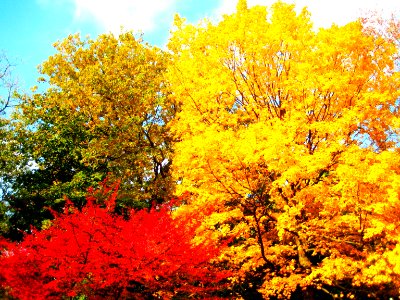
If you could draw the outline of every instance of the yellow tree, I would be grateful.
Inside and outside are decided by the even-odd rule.
[[[121,191],[129,201],[162,201],[169,198],[172,188],[169,173],[171,146],[171,140],[165,125],[174,114],[174,107],[168,104],[168,95],[163,76],[169,56],[157,48],[146,44],[129,31],[116,36],[109,34],[100,35],[96,40],[81,39],[79,35],[72,35],[55,45],[57,52],[42,64],[40,72],[45,76],[41,79],[49,84],[45,93],[27,97],[21,107],[23,113],[21,118],[31,117],[33,110],[36,114],[31,122],[43,123],[49,113],[53,117],[49,127],[62,131],[67,123],[75,124],[77,119],[82,120],[79,124],[81,130],[90,136],[83,146],[81,162],[89,166],[106,166],[111,180],[122,179]],[[41,152],[39,144],[37,152]]]
[[[341,295],[349,297],[379,297],[399,294],[400,270],[397,263],[400,258],[399,218],[398,214],[400,183],[398,127],[399,74],[396,69],[398,40],[366,28],[361,21],[314,31],[307,10],[296,13],[294,6],[278,2],[269,8],[261,6],[248,8],[245,0],[239,0],[236,12],[216,24],[206,21],[196,26],[187,24],[180,17],[176,17],[174,31],[168,46],[174,56],[168,72],[174,98],[180,110],[170,125],[179,141],[175,147],[173,174],[179,183],[177,193],[187,195],[186,203],[176,211],[176,217],[204,217],[203,225],[198,233],[198,239],[231,239],[229,246],[220,259],[236,272],[232,280],[232,289],[246,298],[308,298]]]

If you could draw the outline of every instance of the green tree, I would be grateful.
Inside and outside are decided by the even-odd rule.
[[[168,94],[163,78],[163,73],[169,57],[159,50],[144,43],[129,32],[116,37],[111,34],[100,35],[96,40],[83,40],[76,34],[55,45],[58,52],[43,63],[40,70],[43,76],[39,80],[48,86],[46,91],[23,96],[12,120],[8,134],[8,152],[10,157],[15,153],[12,164],[15,171],[5,178],[11,188],[6,196],[12,212],[13,237],[18,237],[18,232],[27,230],[30,225],[39,226],[52,215],[47,208],[60,209],[63,205],[64,194],[78,205],[83,205],[86,189],[108,176],[110,181],[121,180],[119,208],[148,206],[154,201],[161,202],[170,197],[173,187],[169,174],[171,141],[166,125],[174,113],[174,105],[169,105]]]
[[[84,154],[84,162],[91,164],[105,163],[109,168],[113,176],[122,179],[122,189],[132,198],[139,201],[163,199],[171,193],[171,187],[168,175],[169,173],[171,141],[166,125],[174,114],[174,106],[169,103],[168,93],[163,76],[169,57],[160,50],[144,43],[129,32],[116,37],[112,34],[99,36],[96,41],[90,40],[82,41],[78,35],[70,36],[61,43],[56,44],[57,53],[44,63],[41,70],[43,74],[48,76],[49,89],[46,96],[45,108],[59,107],[67,110],[70,115],[80,115],[86,118],[85,129],[94,135]]]
[[[42,109],[31,107],[30,111],[24,111],[20,114],[14,116],[9,125],[6,138],[7,142],[4,156],[7,157],[7,167],[8,171],[3,174],[3,180],[7,188],[3,193],[3,200],[9,205],[10,221],[11,227],[8,235],[14,239],[22,238],[22,232],[26,231],[32,226],[41,227],[43,221],[52,217],[48,207],[58,210],[64,206],[64,196],[67,195],[79,206],[83,205],[85,200],[84,196],[87,188],[96,184],[106,176],[107,170],[106,165],[89,165],[82,162],[83,152],[91,137],[89,133],[84,130],[84,119],[77,116],[71,118],[65,110],[55,108],[42,115]],[[44,97],[37,94],[35,101],[42,101]],[[26,102],[20,106],[25,106]]]

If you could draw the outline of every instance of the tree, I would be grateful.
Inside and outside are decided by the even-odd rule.
[[[0,235],[9,232],[9,216],[7,215],[8,207],[6,201],[5,203],[3,197],[9,190],[9,184],[5,181],[4,176],[6,176],[12,172],[12,167],[7,163],[12,159],[7,150],[7,140],[9,121],[7,117],[4,117],[13,104],[13,97],[17,87],[17,81],[12,76],[12,71],[13,65],[4,53],[0,53],[0,144],[0,216]]]
[[[4,114],[6,110],[10,107],[15,89],[16,91],[17,84],[16,80],[12,78],[11,71],[13,65],[5,54],[1,52],[0,57],[0,89],[1,93],[0,100],[0,114]]]
[[[177,216],[212,210],[198,234],[217,239],[228,237],[235,239],[221,257],[236,272],[232,282],[238,293],[249,299],[263,298],[308,299],[338,295],[361,298],[379,298],[398,295],[400,274],[396,262],[399,258],[398,210],[399,206],[399,109],[398,34],[385,35],[367,28],[361,21],[314,31],[307,10],[296,13],[293,5],[277,2],[270,9],[260,6],[248,8],[245,0],[240,0],[235,13],[214,24],[206,21],[197,26],[188,25],[178,16],[175,21],[175,29],[168,46],[173,55],[173,61],[168,71],[168,77],[179,112],[170,125],[177,138],[174,157],[174,178],[179,181],[177,193],[189,193],[188,202],[176,211]]]
[[[88,187],[97,185],[99,181],[104,179],[108,171],[107,166],[103,164],[96,164],[90,165],[83,162],[83,153],[93,136],[85,127],[86,118],[79,116],[71,116],[67,111],[60,108],[47,109],[45,114],[40,107],[45,99],[42,95],[37,95],[34,99],[35,103],[30,103],[30,109],[26,109],[23,114],[16,116],[9,122],[5,136],[4,155],[6,159],[6,168],[2,177],[6,189],[3,191],[2,198],[7,205],[9,213],[10,228],[6,236],[14,240],[20,240],[24,233],[29,231],[32,226],[40,228],[45,220],[51,219],[52,215],[48,209],[49,206],[54,210],[60,211],[64,205],[65,194],[78,207],[82,207],[85,202],[85,197]]]
[[[65,194],[79,207],[84,205],[86,189],[107,177],[121,180],[118,207],[149,207],[153,201],[162,202],[170,199],[174,187],[168,172],[171,162],[171,140],[166,125],[174,113],[174,107],[169,103],[168,94],[162,75],[169,57],[157,48],[145,44],[131,33],[126,31],[117,37],[111,34],[100,35],[96,40],[83,40],[76,34],[55,45],[58,52],[43,63],[40,69],[43,77],[38,80],[44,83],[47,90],[38,89],[31,95],[20,95],[21,102],[15,111],[6,137],[9,165],[13,171],[5,175],[5,181],[10,187],[4,197],[10,206],[12,228],[9,236],[15,239],[21,238],[23,232],[29,231],[30,226],[40,227],[42,222],[52,217],[46,206],[58,211],[63,207]]]
[[[191,298],[211,295],[225,286],[223,280],[230,274],[209,261],[216,257],[221,250],[211,243],[192,243],[195,226],[172,219],[169,207],[165,205],[154,207],[149,210],[130,211],[127,218],[114,214],[118,185],[108,186],[104,183],[102,188],[89,194],[87,203],[80,211],[68,202],[63,214],[58,214],[47,228],[25,236],[23,242],[14,244],[3,241],[0,258],[0,282],[9,294],[20,299],[59,299],[65,297],[85,296],[85,299],[169,299],[173,297]]]
[[[105,163],[116,178],[121,179],[121,188],[133,200],[162,200],[170,195],[172,189],[169,175],[171,140],[165,125],[173,116],[174,108],[168,99],[168,93],[163,74],[169,59],[168,55],[155,47],[145,44],[128,31],[116,37],[111,34],[99,36],[96,41],[82,41],[78,35],[71,36],[55,46],[58,52],[42,65],[41,73],[48,76],[49,87],[44,105],[45,109],[60,107],[67,110],[70,114],[84,116],[86,120],[86,129],[96,136],[90,140],[88,149],[84,154],[84,161],[90,164]]]

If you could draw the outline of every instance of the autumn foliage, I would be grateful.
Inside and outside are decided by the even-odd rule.
[[[27,129],[8,145],[16,145],[10,153],[22,152],[26,163],[36,158],[39,171],[18,166],[13,169],[26,175],[16,198],[9,197],[10,215],[25,224],[30,211],[41,211],[44,204],[58,209],[50,200],[40,201],[43,192],[81,191],[82,186],[98,180],[105,171],[112,173],[111,179],[120,178],[124,196],[117,199],[115,187],[105,187],[101,193],[92,193],[83,207],[69,203],[63,213],[55,213],[55,219],[26,235],[21,243],[2,242],[0,280],[7,293],[22,299],[75,297],[100,298],[191,298],[224,297],[236,299],[396,299],[400,294],[400,24],[395,18],[386,21],[376,16],[322,29],[314,28],[307,8],[298,12],[293,5],[277,2],[270,7],[260,6],[248,7],[246,0],[239,0],[236,12],[215,23],[207,20],[193,26],[177,15],[166,52],[143,44],[130,33],[100,36],[97,41],[82,41],[77,35],[57,44],[58,53],[42,65],[42,72],[50,86],[47,93],[27,97],[19,107],[20,127],[36,125],[36,131]],[[55,157],[66,158],[72,163],[59,170]],[[139,211],[127,209],[137,202],[144,208],[153,202],[153,208]],[[38,141],[47,141],[49,136],[62,143],[41,146]],[[54,145],[62,145],[65,151],[53,156]],[[33,187],[31,179],[42,172]],[[71,139],[70,132],[75,132],[81,138]],[[28,141],[26,147],[19,147],[21,141]],[[32,218],[40,225],[43,218]],[[169,199],[180,199],[172,205]],[[81,148],[73,148],[76,140]]]
[[[23,242],[16,244],[3,242],[0,260],[0,278],[2,286],[6,288],[11,295],[20,299],[60,299],[64,297],[84,296],[88,299],[141,299],[152,296],[166,299],[179,295],[189,297],[202,295],[202,298],[225,285],[216,285],[230,274],[226,271],[221,271],[209,261],[218,255],[219,250],[215,245],[205,244],[193,244],[192,239],[195,226],[175,221],[168,206],[154,207],[150,210],[132,211],[125,217],[113,214],[117,187],[111,187],[115,189],[104,203],[98,203],[95,197],[89,195],[87,204],[80,212],[71,203],[65,207],[64,213],[57,215],[48,228],[26,235]],[[108,193],[110,188],[106,186],[102,192]]]
[[[399,133],[399,102],[400,92],[398,27],[388,26],[371,27],[365,20],[318,30],[314,29],[307,10],[296,11],[293,5],[278,2],[268,8],[261,6],[248,7],[246,1],[240,0],[235,14],[225,16],[217,25],[206,21],[197,25],[188,24],[180,16],[175,19],[175,30],[168,45],[174,56],[168,75],[175,98],[181,109],[170,125],[179,142],[175,146],[173,175],[182,182],[177,187],[177,193],[190,193],[188,204],[177,211],[177,215],[183,216],[194,211],[201,213],[205,207],[212,208],[214,213],[206,217],[200,234],[211,238],[232,237],[234,241],[221,257],[236,272],[231,284],[243,298],[317,299],[340,296],[359,299],[398,296],[400,287],[399,250],[399,198],[400,194]]]

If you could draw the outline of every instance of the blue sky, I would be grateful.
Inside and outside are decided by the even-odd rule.
[[[0,48],[16,65],[13,74],[18,79],[20,88],[26,91],[35,84],[38,76],[37,66],[54,53],[53,43],[66,37],[70,34],[78,32],[83,36],[89,35],[94,38],[101,33],[108,32],[119,33],[121,26],[126,30],[140,31],[144,33],[144,39],[152,44],[162,47],[167,41],[174,14],[177,13],[194,23],[205,17],[217,20],[222,14],[234,12],[237,0],[0,0]],[[295,3],[299,9],[306,6],[310,9],[315,26],[330,26],[333,22],[341,25],[346,23],[369,10],[376,10],[381,11],[385,14],[392,12],[400,16],[400,0],[288,0],[287,2]],[[274,0],[248,0],[249,7],[256,4],[270,5]]]
[[[0,0],[0,49],[16,66],[13,71],[13,76],[17,77],[20,88],[27,90],[35,84],[38,77],[37,66],[47,59],[54,52],[53,43],[63,39],[70,34],[78,32],[83,36],[89,35],[94,39],[99,33],[110,32],[119,33],[121,26],[127,30],[139,31],[144,33],[145,40],[155,45],[161,46],[166,43],[174,12],[178,12],[194,22],[206,16],[218,6],[217,1],[208,0],[204,1],[168,1],[162,0],[158,1],[148,0],[149,6],[138,4],[134,5],[139,1],[122,1],[118,0],[110,1],[48,0]],[[90,10],[89,5],[95,6],[105,2],[104,9]],[[152,7],[157,7],[157,2],[164,3],[158,11]],[[151,8],[156,13],[145,12]],[[113,4],[110,9],[108,2]]]

